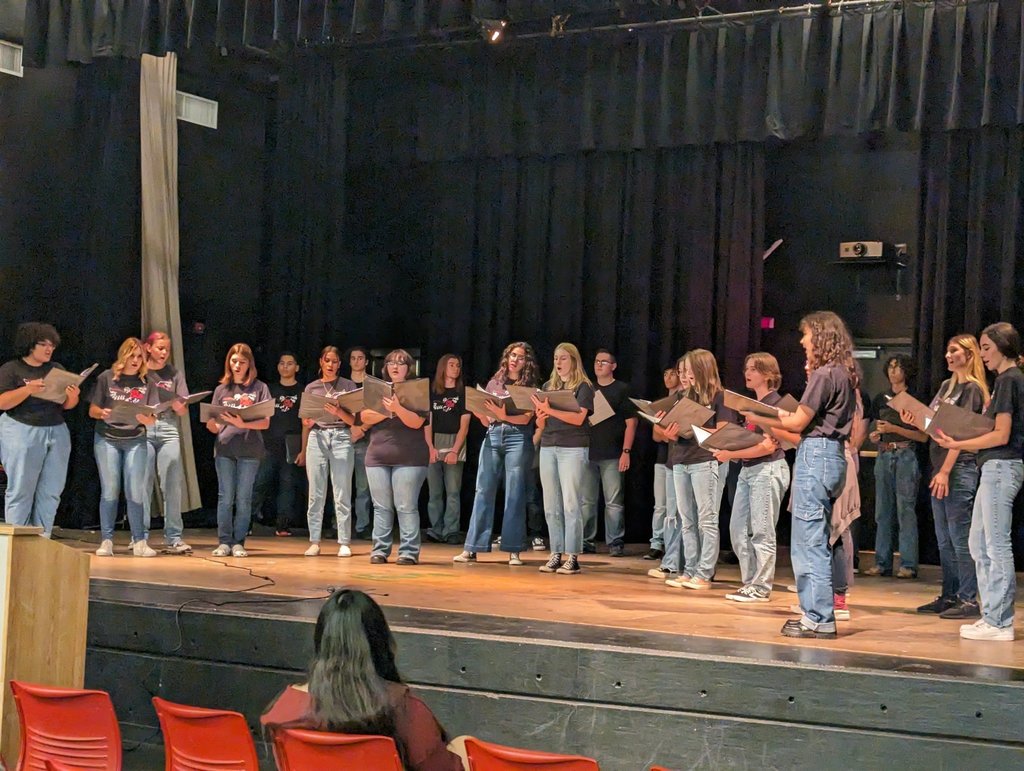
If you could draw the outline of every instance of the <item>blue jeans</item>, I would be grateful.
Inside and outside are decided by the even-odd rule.
[[[898,519],[901,566],[916,572],[918,567],[918,534],[916,510],[920,472],[915,450],[912,446],[907,448],[880,452],[875,462],[876,498],[875,514],[877,527],[876,536],[876,563],[885,573],[893,570],[893,522]]]
[[[675,464],[672,469],[677,502],[680,514],[684,564],[681,571],[691,577],[697,577],[710,581],[714,573],[720,548],[718,519],[722,489],[719,483],[719,465],[716,460],[687,464]],[[668,520],[666,518],[666,538],[667,543]]]
[[[578,555],[583,551],[583,527],[581,497],[586,465],[588,461],[588,448],[564,447],[540,447],[540,471],[546,519],[549,532],[551,553]]]
[[[9,524],[40,526],[48,538],[51,533],[65,483],[71,449],[70,434],[65,422],[54,426],[32,426],[19,422],[5,414],[0,416],[0,458],[8,478],[5,502],[5,518]]]
[[[1010,460],[994,459],[985,462],[981,469],[979,485],[975,499],[973,517],[969,538],[970,552],[976,564],[982,619],[992,626],[1001,629],[1013,626],[1016,583],[1010,533],[1013,515],[1013,503],[1024,479],[1024,463],[1019,459]]]
[[[504,479],[505,498],[500,550],[510,553],[524,551],[527,546],[526,506],[529,477],[532,473],[534,449],[529,428],[505,423],[494,423],[488,429],[480,450],[474,502],[464,549],[474,553],[491,552],[491,537],[495,512],[495,501],[500,483]]]
[[[427,478],[429,492],[428,509],[428,518],[430,522],[430,533],[440,540],[458,534],[460,528],[461,512],[461,493],[464,462],[449,464],[440,461],[428,465]]]
[[[217,523],[219,544],[231,546],[238,544],[244,545],[251,521],[253,487],[260,463],[259,458],[231,458],[215,456],[215,465],[218,481]]]
[[[337,539],[339,544],[349,544],[351,539],[351,485],[353,474],[353,452],[349,430],[345,428],[314,428],[309,432],[306,450],[306,470],[309,487],[309,499],[307,515],[310,542],[317,543],[321,542],[324,507],[326,499],[328,476],[333,488]]]
[[[678,514],[677,510],[673,477],[665,464],[655,464],[653,485],[654,503],[652,518],[652,537],[650,541],[651,548],[665,551],[665,541],[664,532],[667,512],[671,511],[674,517]],[[678,570],[678,564],[672,570]]]
[[[352,504],[352,512],[354,516],[354,531],[364,531],[370,528],[373,509],[365,465],[365,458],[369,443],[365,438],[353,444],[353,478],[354,500]]]
[[[164,536],[166,543],[171,544],[182,539],[183,531],[182,505],[183,471],[180,436],[177,420],[160,419],[147,430],[148,447],[146,490],[143,501],[144,537],[148,538],[151,519],[152,496],[154,483],[159,479],[164,519]]]
[[[979,472],[974,460],[955,463],[949,474],[949,487],[946,497],[942,499],[931,498],[931,503],[942,571],[942,597],[975,603],[978,591],[978,582],[975,565],[969,546],[969,540],[975,496],[978,485]]]
[[[783,496],[790,481],[790,470],[784,458],[740,468],[731,516],[730,531],[732,546],[739,562],[742,583],[771,591],[775,573],[776,555],[776,530]]]
[[[419,493],[426,477],[427,467],[423,466],[366,467],[370,492],[374,504],[373,541],[371,556],[390,556],[393,542],[393,528],[397,517],[400,537],[398,551],[399,557],[410,557],[418,561],[420,550],[420,518],[418,506]]]
[[[819,437],[802,439],[798,447],[793,477],[791,559],[798,590],[800,605],[804,612],[801,622],[806,628],[827,632],[835,631],[831,551],[829,546],[832,506],[846,482],[846,461],[843,442]]]
[[[599,487],[603,489],[605,500],[604,516],[605,520],[605,541],[610,546],[623,546],[625,531],[624,518],[623,474],[618,469],[618,458],[609,460],[591,461],[587,464],[582,493],[582,508],[584,523],[584,542],[593,546],[597,533],[597,518]]]
[[[111,440],[95,433],[93,447],[99,476],[101,489],[99,510],[102,540],[113,540],[123,479],[127,516],[133,541],[146,540],[143,507],[143,500],[150,494],[148,467],[149,446],[146,436],[124,440]]]

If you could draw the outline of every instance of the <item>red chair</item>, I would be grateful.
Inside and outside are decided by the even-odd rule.
[[[402,771],[403,767],[394,742],[390,737],[367,735],[349,735],[301,729],[278,729],[273,732],[274,754],[279,771],[307,771],[311,769],[373,769],[377,771]]]
[[[120,771],[122,766],[121,753],[121,737],[116,715],[109,695],[104,691],[60,688],[30,684],[12,680],[11,685],[21,724],[21,746],[16,770],[44,769],[48,760],[78,768],[100,769],[108,771]]]
[[[254,742],[244,717],[238,712],[202,708],[178,704],[154,696],[152,700],[157,713],[165,742],[165,771],[258,771],[258,760]]]
[[[599,766],[596,760],[580,756],[564,755],[514,748],[485,742],[468,736],[464,741],[471,771],[529,771],[539,769],[546,771],[599,771]]]

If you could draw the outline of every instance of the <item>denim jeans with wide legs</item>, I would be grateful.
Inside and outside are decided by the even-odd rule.
[[[973,459],[954,463],[949,475],[949,490],[943,499],[930,498],[942,572],[942,598],[966,602],[976,602],[978,585],[975,563],[970,553],[969,540],[976,491],[978,486],[979,471]]]
[[[324,508],[329,477],[333,490],[338,544],[349,544],[351,540],[351,493],[350,486],[352,481],[353,453],[349,430],[345,428],[315,428],[309,432],[306,450],[306,470],[309,487],[309,500],[307,515],[310,543],[321,542]]]
[[[681,572],[690,577],[697,577],[710,581],[714,574],[720,548],[718,516],[722,489],[719,483],[719,463],[713,460],[687,464],[676,463],[672,469],[677,503],[681,518],[681,523],[684,565]]]
[[[743,466],[739,472],[730,523],[730,533],[733,550],[739,562],[742,583],[771,591],[775,573],[776,555],[776,530],[783,496],[790,481],[790,470],[784,458],[749,466]]]
[[[793,476],[791,558],[803,615],[800,623],[807,628],[824,632],[835,631],[835,624],[830,539],[831,514],[834,501],[841,492],[846,481],[846,458],[842,441],[820,437],[807,437],[799,444]]]
[[[215,465],[218,481],[217,523],[219,544],[231,546],[244,545],[251,521],[253,487],[260,462],[259,458],[232,458],[215,456]]]
[[[66,480],[68,462],[71,450],[70,434],[65,422],[52,426],[33,426],[19,422],[5,414],[0,416],[0,461],[3,465],[8,479],[5,501],[5,519],[10,524],[40,526],[47,537],[51,534],[57,510]]]
[[[371,556],[390,556],[393,543],[393,531],[396,515],[399,529],[398,557],[409,557],[418,561],[420,550],[420,518],[418,506],[419,494],[427,474],[427,466],[380,466],[366,468],[371,496],[374,504],[373,541]]]
[[[588,461],[588,448],[542,446],[540,450],[540,470],[545,512],[549,533],[551,553],[578,555],[583,551],[583,527],[581,497],[585,468]]]
[[[100,480],[101,489],[99,510],[102,540],[113,540],[122,486],[125,494],[127,515],[133,542],[146,539],[143,509],[143,500],[150,493],[148,467],[149,445],[145,435],[133,439],[111,440],[96,433],[94,437],[94,455]]]
[[[619,460],[617,459],[589,461],[586,468],[582,493],[582,509],[584,521],[584,542],[592,546],[597,536],[597,518],[599,490],[603,490],[605,501],[604,515],[605,527],[605,539],[608,546],[623,546],[625,533],[623,475],[618,469]]]
[[[147,463],[146,493],[143,500],[144,537],[148,539],[154,485],[159,483],[164,521],[164,539],[168,545],[182,540],[183,531],[182,502],[183,482],[184,478],[179,428],[176,417],[162,417],[152,426],[148,427],[146,436],[149,448]]]
[[[365,458],[369,443],[365,438],[354,443],[353,448],[354,452],[352,489],[354,490],[354,498],[351,511],[354,518],[354,524],[353,529],[358,532],[364,531],[370,528],[373,511],[373,505],[369,489],[365,465]]]
[[[439,540],[443,540],[458,533],[460,528],[461,512],[461,496],[463,472],[465,463],[461,461],[451,464],[439,461],[428,465],[427,482],[429,491],[428,508],[428,517],[430,524],[430,534]]]
[[[472,553],[490,553],[497,491],[504,479],[505,496],[500,549],[505,552],[516,553],[525,550],[528,544],[526,516],[527,496],[534,455],[531,433],[528,427],[504,423],[495,423],[489,426],[480,450],[473,507],[464,549]]]
[[[1013,626],[1016,585],[1011,539],[1011,530],[1014,500],[1024,480],[1024,464],[1021,460],[990,459],[982,465],[969,537],[970,553],[975,559],[982,619],[992,626],[1001,629]]]
[[[885,573],[893,570],[893,525],[898,522],[899,534],[899,546],[901,566],[917,572],[918,566],[918,532],[916,508],[920,478],[920,470],[915,450],[913,446],[906,448],[879,452],[874,469],[876,485],[876,563]]]

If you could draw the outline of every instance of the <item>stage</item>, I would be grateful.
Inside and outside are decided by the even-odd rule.
[[[425,544],[419,566],[370,565],[368,542],[355,541],[352,558],[337,558],[329,543],[319,558],[301,556],[308,543],[303,538],[249,538],[247,559],[213,558],[214,532],[188,531],[194,556],[131,557],[120,532],[114,559],[93,557],[87,684],[114,689],[120,717],[144,741],[156,724],[146,703],[151,695],[239,709],[253,720],[283,684],[300,679],[311,650],[312,622],[332,587],[359,587],[384,605],[398,640],[400,669],[429,702],[449,730],[527,746],[594,754],[606,769],[638,769],[656,761],[671,768],[696,767],[844,765],[850,755],[885,764],[898,754],[904,767],[1024,763],[1024,643],[961,641],[958,622],[915,614],[914,608],[938,594],[938,569],[925,567],[920,581],[859,577],[850,594],[851,621],[839,623],[838,641],[789,640],[778,633],[797,597],[783,588],[793,580],[788,567],[781,567],[770,603],[740,604],[723,599],[738,583],[738,567],[720,564],[712,591],[673,589],[645,574],[655,563],[639,559],[646,545],[630,545],[624,558],[586,554],[581,576],[539,574],[548,552],[524,552],[525,566],[509,567],[502,552],[479,556],[479,564],[452,564],[459,547]],[[62,543],[85,550],[95,549],[97,534],[61,531]]]

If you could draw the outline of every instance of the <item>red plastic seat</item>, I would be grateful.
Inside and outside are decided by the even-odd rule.
[[[464,741],[471,771],[529,771],[533,769],[543,769],[543,771],[599,771],[599,766],[596,760],[580,756],[565,755],[514,748],[485,742],[468,736]]]
[[[311,769],[373,769],[377,771],[402,771],[403,767],[394,742],[390,737],[369,735],[349,735],[301,729],[278,729],[273,732],[274,752],[279,771],[307,771]]]
[[[157,713],[165,742],[165,771],[258,771],[258,760],[255,745],[246,720],[240,713],[224,710],[209,709],[178,704],[154,696],[152,700]]]
[[[16,771],[43,770],[48,759],[77,768],[100,769],[107,771],[120,771],[122,766],[120,730],[110,697],[105,691],[61,688],[31,684],[12,680],[11,685],[21,724],[21,745]]]

